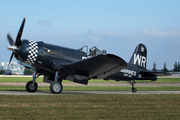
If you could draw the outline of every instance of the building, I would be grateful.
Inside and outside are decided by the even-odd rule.
[[[5,63],[6,62],[2,62],[1,65],[0,69],[3,70],[5,70],[5,73],[8,74],[16,74],[23,75],[24,74],[24,70],[25,68],[24,67],[19,65],[17,62],[14,61],[13,60],[9,66],[9,62]]]

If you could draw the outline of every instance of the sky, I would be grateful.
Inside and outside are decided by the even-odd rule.
[[[152,69],[155,61],[157,69],[163,69],[164,62],[167,64],[167,69],[172,70],[175,62],[180,62],[180,56],[179,52],[180,42],[180,13],[179,15],[180,7],[180,0],[152,0],[148,1],[144,0],[37,0],[0,0],[0,62],[8,62],[12,52],[7,50],[8,42],[6,37],[8,32],[15,39],[20,26],[24,17],[26,17],[26,21],[22,37],[22,39],[28,39],[38,41],[43,41],[43,42],[76,49],[80,48],[85,45],[86,45],[90,48],[94,46],[105,50],[109,53],[114,54],[122,58],[127,62],[129,62],[135,48],[140,43],[146,44],[147,50],[147,69]],[[14,57],[12,61],[17,61]]]

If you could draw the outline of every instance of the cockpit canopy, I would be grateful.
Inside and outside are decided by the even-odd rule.
[[[78,49],[83,52],[87,53],[88,56],[94,56],[102,54],[106,54],[107,53],[106,50],[99,49],[95,46],[89,49],[89,53],[88,50],[88,46],[87,45],[85,46],[81,47],[83,48]]]
[[[89,49],[89,56],[94,56],[102,54],[106,54],[107,53],[106,50],[101,50],[99,49],[95,46]]]

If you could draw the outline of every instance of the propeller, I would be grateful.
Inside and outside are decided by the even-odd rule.
[[[10,46],[7,47],[7,49],[12,51],[11,58],[10,56],[9,66],[10,64],[12,59],[15,53],[18,49],[18,48],[21,44],[21,40],[20,42],[23,31],[24,26],[26,18],[24,18],[20,28],[17,35],[15,43],[14,42],[14,41],[8,32],[7,36]]]

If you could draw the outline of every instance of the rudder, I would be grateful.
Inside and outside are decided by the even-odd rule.
[[[146,69],[147,55],[147,50],[145,45],[141,43],[135,48],[135,50],[129,62],[129,63],[134,65],[140,68],[145,69]]]

